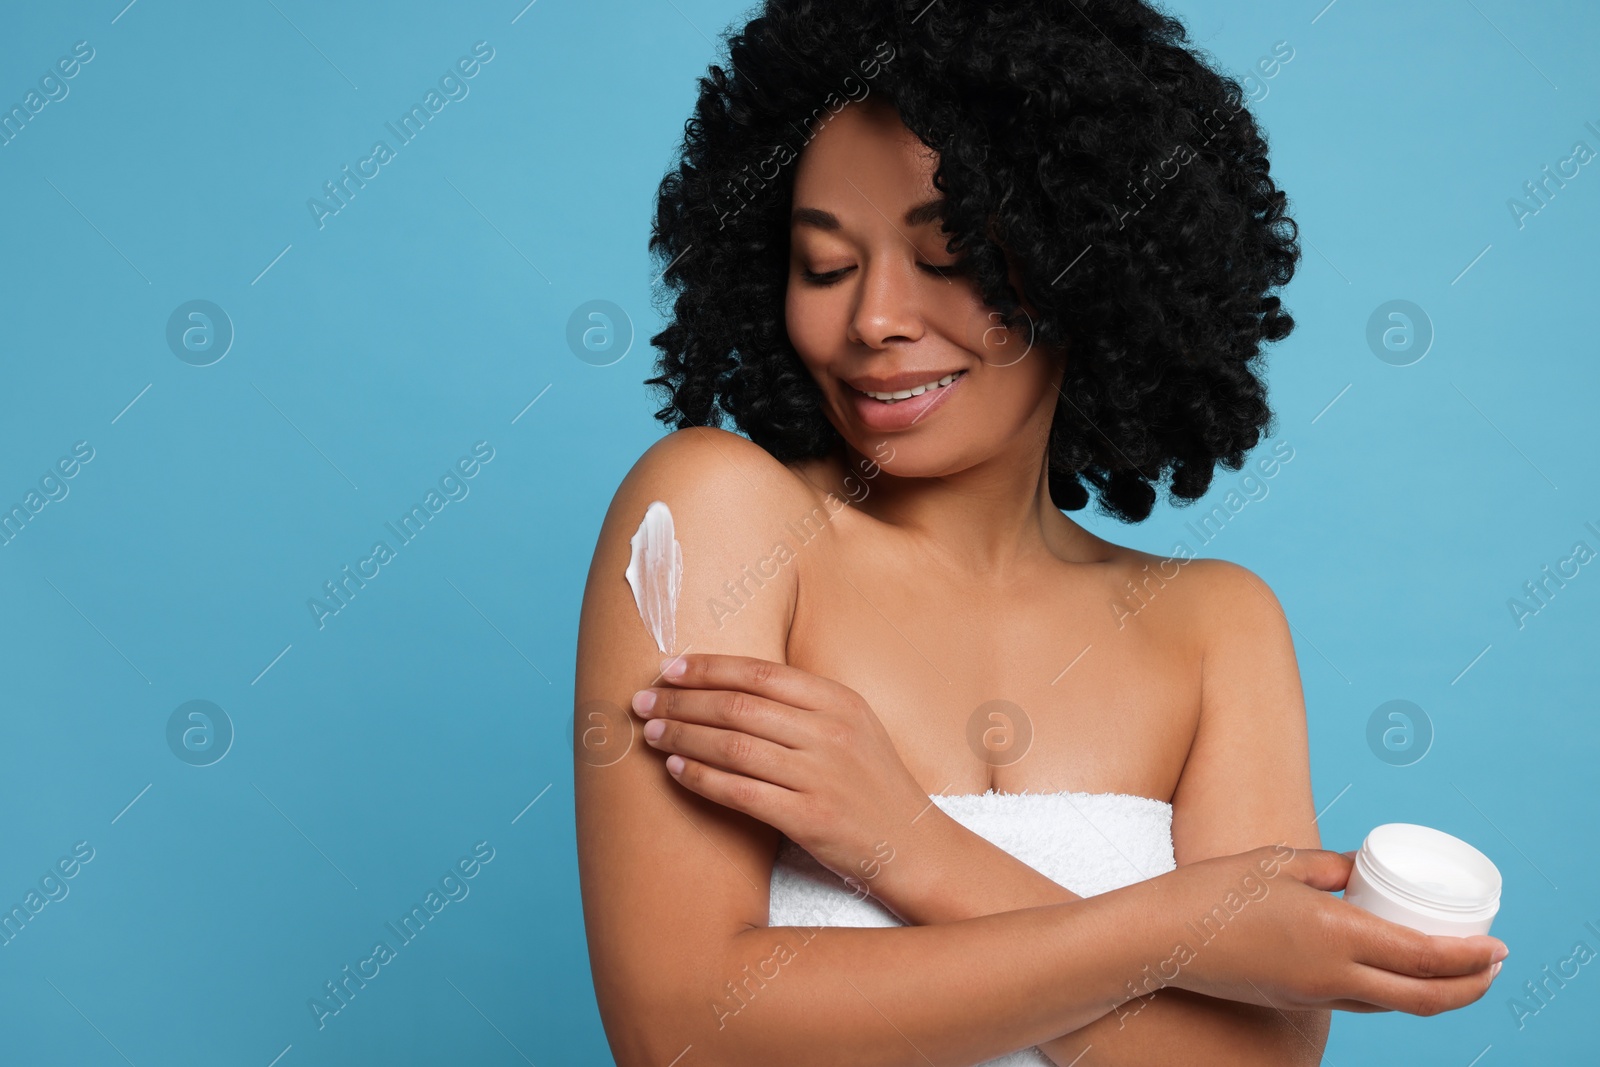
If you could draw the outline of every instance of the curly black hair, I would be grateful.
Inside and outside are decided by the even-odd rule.
[[[1174,502],[1186,505],[1206,493],[1218,464],[1235,471],[1273,423],[1261,371],[1261,345],[1287,337],[1295,321],[1270,290],[1288,283],[1299,260],[1298,229],[1269,173],[1266,137],[1245,105],[1243,86],[1193,49],[1179,20],[1139,0],[767,0],[743,29],[726,37],[727,59],[699,79],[699,96],[674,165],[659,185],[649,249],[662,271],[656,305],[668,324],[650,340],[659,350],[653,385],[668,401],[655,417],[672,426],[722,425],[724,417],[782,462],[822,455],[840,439],[822,407],[820,390],[792,346],[784,322],[794,158],[817,129],[850,101],[878,93],[895,106],[906,127],[939,156],[934,185],[943,195],[947,251],[965,253],[984,300],[1011,328],[1032,330],[1033,343],[1069,353],[1048,446],[1049,490],[1059,510],[1081,510],[1095,488],[1100,512],[1130,523],[1148,518],[1164,475]],[[1015,264],[1029,316],[1008,280],[1008,253]]]

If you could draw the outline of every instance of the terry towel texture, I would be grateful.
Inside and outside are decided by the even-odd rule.
[[[991,790],[982,794],[934,795],[930,799],[960,824],[1082,897],[1092,896],[1173,870],[1175,863],[1171,833],[1172,807],[1164,802],[1128,794],[1046,793],[998,793]],[[863,899],[841,879],[788,839],[781,838],[771,880],[769,926],[893,927],[903,925],[896,916],[873,898]],[[1033,1046],[985,1062],[984,1067],[1050,1067],[1050,1061]]]

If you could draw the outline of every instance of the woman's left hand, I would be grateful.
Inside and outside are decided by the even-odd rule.
[[[836,681],[769,660],[698,652],[663,661],[663,685],[638,691],[631,704],[645,723],[646,742],[666,754],[669,773],[693,792],[773,826],[841,877],[870,881],[894,855],[897,837],[904,842],[923,813],[934,819],[942,815],[905,766],[877,715],[859,694]]]

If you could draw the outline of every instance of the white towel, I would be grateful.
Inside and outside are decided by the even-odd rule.
[[[930,799],[959,823],[1078,895],[1087,897],[1159,875],[1176,868],[1171,833],[1172,807],[1167,803],[1129,794],[1065,792],[1041,793],[999,793],[992,790],[982,794],[934,795]],[[894,927],[905,924],[873,898],[865,898],[787,838],[781,838],[771,881],[768,926]],[[983,1067],[1049,1067],[1051,1061],[1033,1046],[985,1062]]]

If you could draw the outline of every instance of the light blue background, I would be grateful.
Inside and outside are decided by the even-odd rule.
[[[0,905],[18,904],[58,858],[86,840],[96,855],[0,954],[7,1063],[607,1063],[587,968],[576,878],[568,742],[577,610],[594,535],[619,478],[661,430],[651,417],[649,212],[716,39],[741,7],[707,0],[422,4],[112,0],[7,11],[0,37],[0,104],[8,108],[81,39],[96,55],[0,154],[6,253],[0,263],[0,503],[10,508],[80,439],[95,455],[0,553],[5,625],[0,760]],[[1315,790],[1327,845],[1347,850],[1380,821],[1424,821],[1476,842],[1503,870],[1507,968],[1483,1002],[1440,1018],[1337,1015],[1327,1063],[1523,1064],[1592,1057],[1600,965],[1587,966],[1519,1030],[1508,999],[1600,926],[1600,865],[1595,858],[1598,563],[1587,566],[1519,630],[1506,603],[1581,540],[1597,550],[1595,269],[1600,163],[1590,163],[1519,229],[1506,202],[1600,127],[1594,8],[1493,0],[1180,3],[1196,39],[1240,75],[1281,40],[1295,49],[1257,106],[1305,238],[1306,261],[1285,295],[1300,328],[1270,355],[1271,396],[1295,458],[1203,548],[1169,508],[1138,528],[1076,515],[1109,537],[1165,553],[1178,541],[1252,567],[1274,587],[1294,626],[1310,714]],[[418,938],[319,1030],[306,1003],[481,840],[495,855]],[[468,487],[320,630],[305,605],[480,440],[496,450]],[[480,39],[495,58],[321,230],[305,206]],[[164,734],[174,708],[196,698],[220,704],[237,731],[226,757],[206,768],[179,761]],[[633,348],[610,367],[580,361],[565,342],[569,314],[590,299],[614,300],[632,318]],[[1425,359],[1397,368],[1367,348],[1368,315],[1393,298],[1420,304],[1437,334]],[[195,298],[221,305],[237,333],[225,359],[196,368],[167,348],[168,316]],[[1392,698],[1422,707],[1436,735],[1424,759],[1398,768],[1368,749],[1367,719]],[[1243,476],[1223,472],[1207,508]]]

